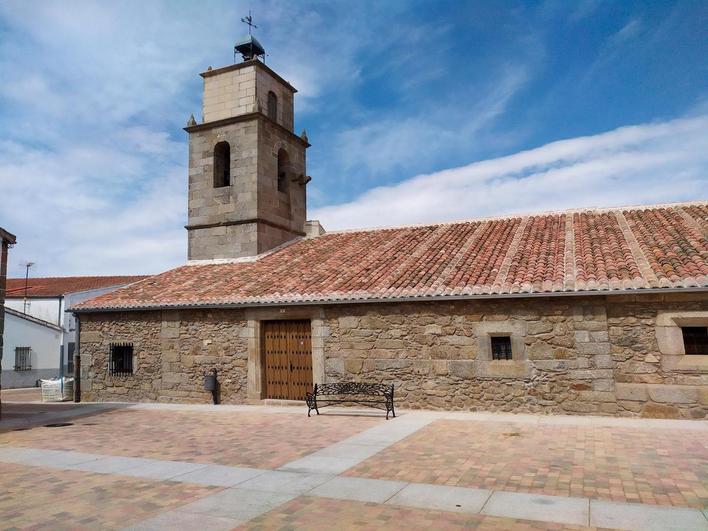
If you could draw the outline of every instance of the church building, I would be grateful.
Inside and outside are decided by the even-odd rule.
[[[222,403],[260,403],[265,400],[301,400],[314,383],[356,381],[394,384],[396,407],[706,419],[708,409],[708,201],[636,207],[586,209],[391,228],[327,232],[315,221],[306,221],[308,137],[294,132],[294,87],[263,62],[263,47],[251,36],[238,46],[243,62],[203,72],[203,119],[189,121],[188,264],[75,306],[79,326],[76,359],[82,399],[96,401],[212,402],[212,394],[204,388],[204,377],[215,369]]]

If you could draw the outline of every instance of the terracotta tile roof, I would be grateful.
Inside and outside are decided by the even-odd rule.
[[[59,277],[29,278],[27,294],[28,297],[58,297],[69,293],[131,283],[147,278],[146,274],[133,276],[89,276]],[[25,294],[25,278],[7,278],[6,298],[22,298]]]
[[[83,303],[78,308],[101,310],[167,307],[397,299],[410,297],[457,296],[595,292],[601,293],[645,289],[708,287],[708,245],[706,239],[708,203],[703,202],[642,207],[579,210],[525,216],[429,225],[327,233],[316,238],[299,240],[274,251],[249,260],[183,266]]]

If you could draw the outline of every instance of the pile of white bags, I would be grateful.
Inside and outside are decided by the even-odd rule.
[[[53,402],[64,401],[73,399],[74,389],[74,378],[55,378],[51,379],[41,379],[42,401],[45,402]]]

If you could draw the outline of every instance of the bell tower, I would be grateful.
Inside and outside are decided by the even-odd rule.
[[[188,260],[232,259],[257,255],[305,234],[306,200],[306,186],[310,179],[306,173],[306,150],[310,145],[304,132],[299,136],[294,133],[294,95],[297,90],[264,63],[265,49],[250,35],[235,46],[235,54],[240,53],[243,60],[235,64],[203,72],[203,103],[201,124],[191,117],[185,130],[189,133],[188,249]]]

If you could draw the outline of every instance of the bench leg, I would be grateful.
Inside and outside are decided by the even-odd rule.
[[[311,411],[314,410],[316,411],[317,415],[320,415],[320,413],[318,409],[316,401],[315,401],[312,407],[308,403],[308,417],[312,416],[310,415]]]

